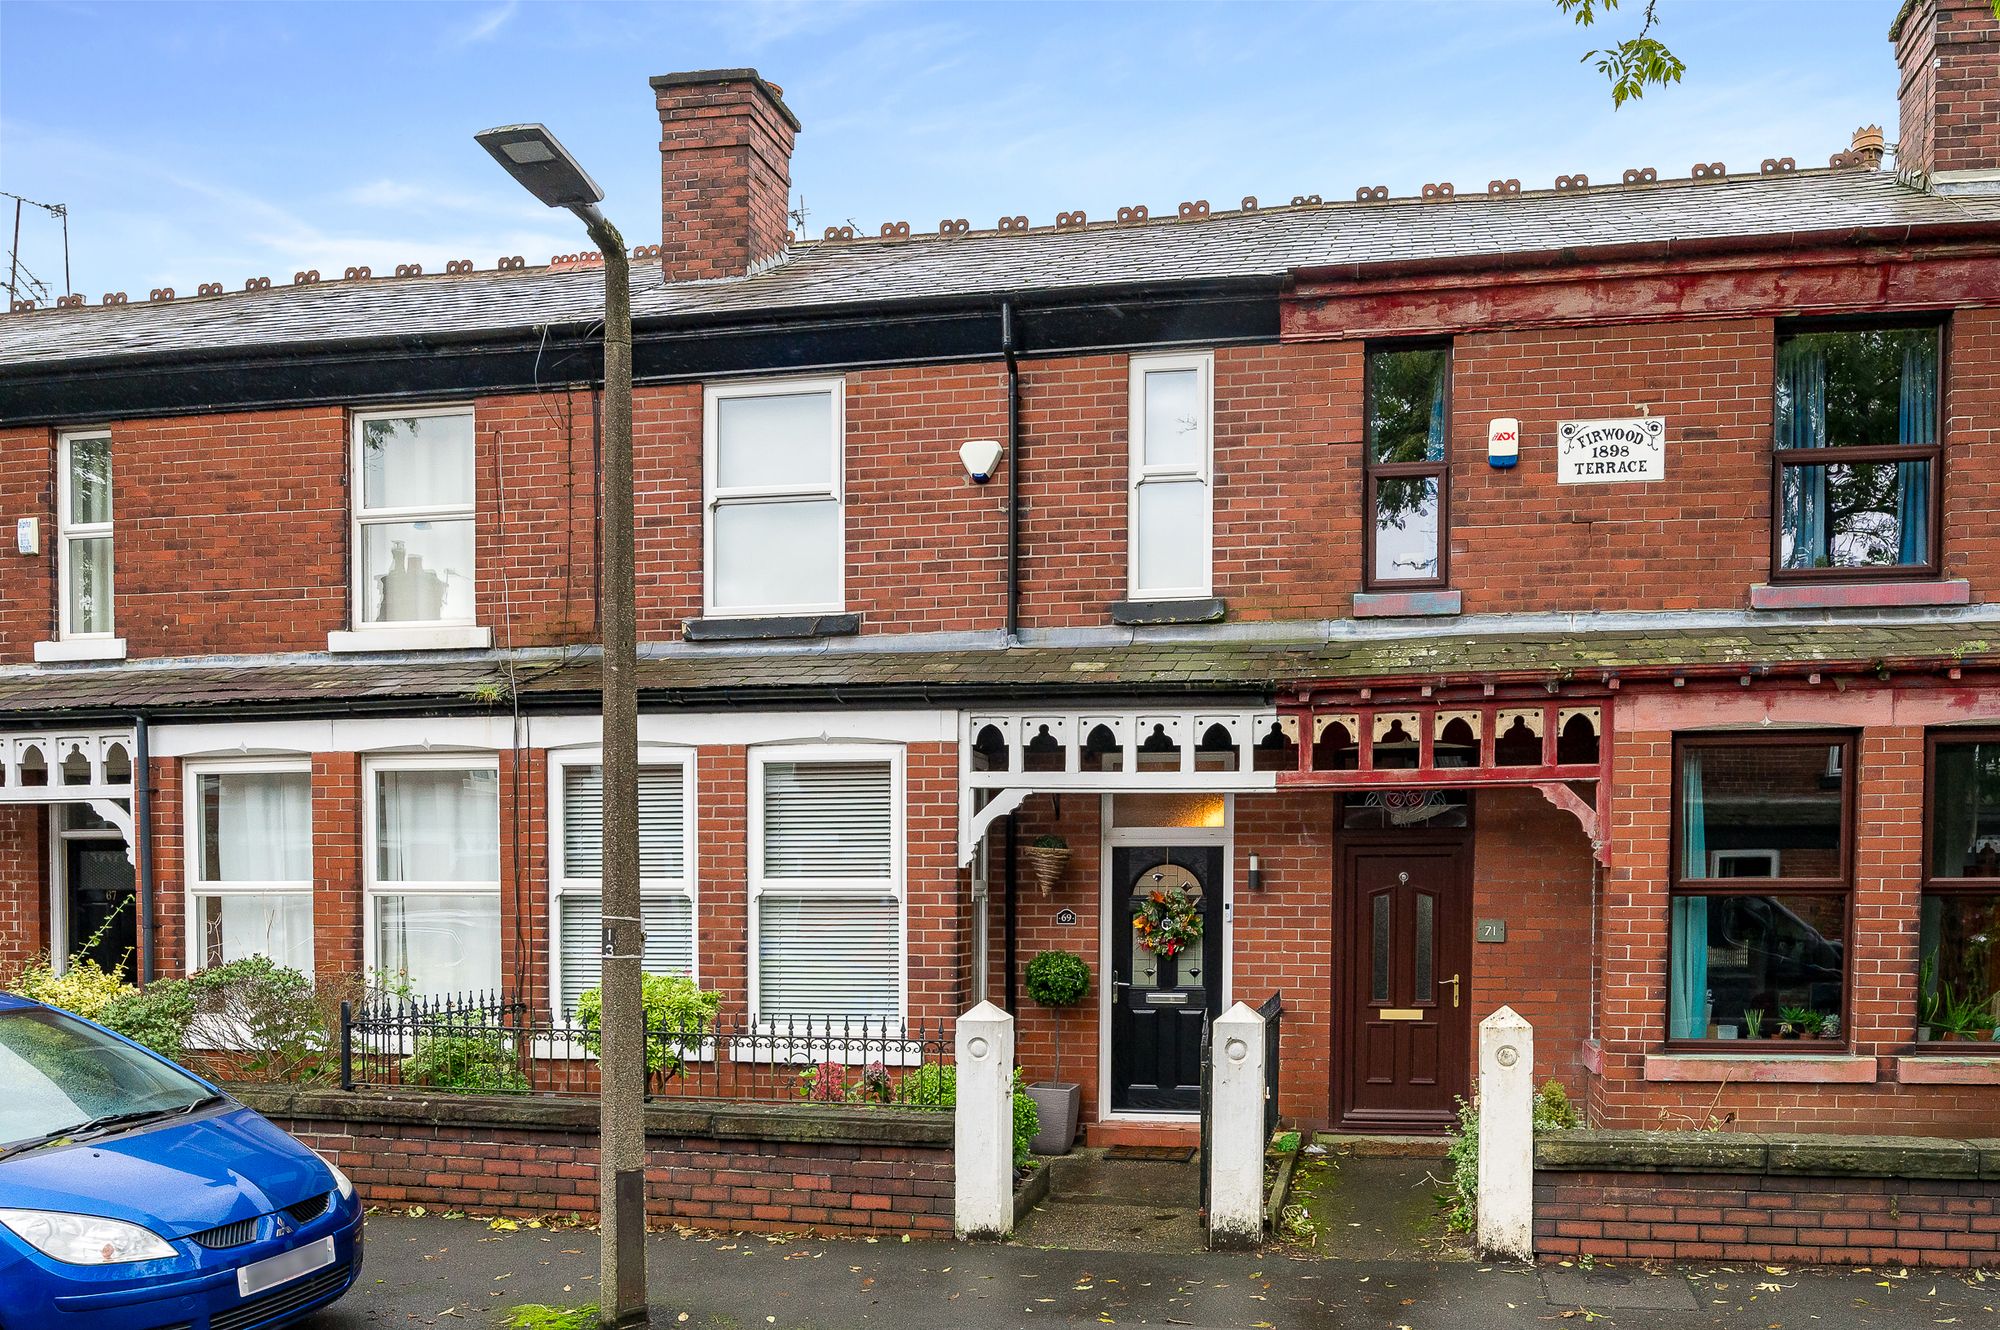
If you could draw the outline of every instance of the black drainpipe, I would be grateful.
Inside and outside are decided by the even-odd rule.
[[[1018,859],[1016,814],[1008,814],[1005,831],[1004,946],[1004,1009],[1010,1013],[1017,1012],[1018,902],[1017,883]]]
[[[1018,641],[1020,597],[1020,478],[1019,373],[1012,304],[1010,300],[1001,305],[1001,340],[1006,369],[1008,505],[1006,569],[1006,637],[1010,645]],[[1010,864],[1009,898],[1010,902],[1009,927],[1012,928],[1011,902],[1012,885]],[[1012,971],[1010,958],[1009,981],[1011,987]]]
[[[149,743],[148,723],[143,713],[134,713],[133,798],[134,848],[138,861],[138,891],[143,939],[141,973],[142,983],[151,983],[157,974],[157,922],[154,886],[154,863],[151,815]]]

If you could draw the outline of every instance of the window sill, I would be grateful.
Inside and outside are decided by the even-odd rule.
[[[1455,616],[1461,613],[1461,591],[1453,589],[1424,591],[1356,593],[1353,598],[1352,614],[1357,618],[1390,617],[1442,617]]]
[[[708,617],[685,620],[683,624],[684,639],[690,642],[733,642],[852,636],[859,633],[862,619],[859,613],[725,618]]]
[[[33,648],[34,661],[44,663],[124,660],[127,656],[127,644],[122,638],[86,638],[36,642]]]
[[[1990,1055],[1958,1056],[1925,1052],[1906,1054],[1898,1058],[1889,1080],[1901,1084],[1976,1085],[2000,1085],[2000,1057]]]
[[[338,653],[461,650],[485,650],[491,647],[491,632],[489,628],[470,626],[444,626],[440,627],[389,627],[330,632],[328,636],[328,651]]]
[[[1969,582],[1963,579],[1945,580],[1872,582],[1754,584],[1749,591],[1753,610],[1954,606],[1970,604]]]
[[[1112,603],[1109,612],[1113,623],[1125,626],[1164,626],[1221,622],[1226,616],[1226,602],[1220,596],[1169,600],[1120,600]]]
[[[1874,1084],[1878,1079],[1877,1061],[1873,1056],[1705,1053],[1653,1053],[1645,1056],[1643,1078],[1650,1082],[1851,1084]]]

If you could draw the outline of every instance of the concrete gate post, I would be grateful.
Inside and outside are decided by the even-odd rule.
[[[1213,1022],[1210,1040],[1211,1119],[1207,1157],[1201,1163],[1209,1172],[1209,1246],[1214,1249],[1256,1247],[1263,1239],[1265,1124],[1265,1020],[1249,1005],[1239,1002]]]
[[[1532,1026],[1509,1007],[1503,1006],[1480,1023],[1479,1041],[1477,1245],[1483,1254],[1529,1260],[1533,1257],[1533,1182],[1534,1178],[1533,1085],[1534,1056]]]
[[[1011,1232],[1013,1217],[1013,1142],[1014,1017],[988,1001],[959,1016],[956,1031],[956,1092],[954,1154],[955,1186],[954,1229],[959,1239],[999,1239]]]

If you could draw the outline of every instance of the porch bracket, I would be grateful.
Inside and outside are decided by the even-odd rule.
[[[90,807],[97,815],[113,825],[123,836],[125,857],[129,863],[135,863],[135,829],[133,816],[128,807],[112,799],[99,798],[88,801]]]
[[[1609,867],[1608,847],[1599,834],[1599,818],[1597,810],[1568,785],[1560,782],[1536,782],[1533,787],[1551,804],[1574,815],[1591,843],[1594,859]]]
[[[958,866],[964,868],[971,864],[978,845],[992,824],[999,818],[1016,811],[1033,791],[1028,788],[999,788],[987,803],[972,814],[964,826],[959,846]]]

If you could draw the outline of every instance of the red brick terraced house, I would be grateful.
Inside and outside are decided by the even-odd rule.
[[[1555,182],[1159,209],[793,236],[786,215],[795,113],[749,69],[659,77],[663,232],[634,262],[636,490],[648,962],[692,974],[744,1020],[937,1023],[985,996],[1019,1012],[1028,1073],[1076,1078],[1096,1137],[1186,1130],[1202,1020],[1233,1002],[1283,997],[1282,1112],[1295,1123],[1375,1131],[1438,1131],[1471,1085],[1474,1022],[1506,1003],[1535,1023],[1537,1063],[1610,1127],[1735,1123],[1877,1133],[2000,1136],[2000,31],[1983,0],[1916,0],[1897,20],[1903,121],[1890,170],[1878,133],[1816,167],[1788,159]],[[0,971],[73,948],[129,897],[101,948],[164,976],[259,952],[316,972],[397,972],[425,994],[504,988],[561,1017],[595,979],[599,257],[432,272],[292,274],[0,318],[0,863]],[[1044,948],[1079,953],[1095,971],[1088,1004],[1059,1018],[1026,1002],[1024,963]],[[1201,924],[1177,955],[1143,946],[1135,910]],[[1059,835],[1070,855],[1046,891],[1030,871],[1037,840]],[[989,484],[968,477],[966,443],[1004,449]]]

